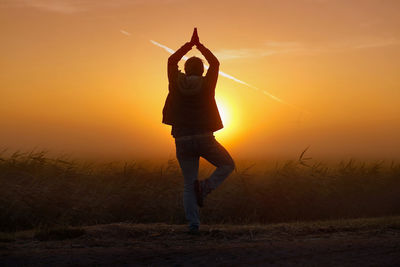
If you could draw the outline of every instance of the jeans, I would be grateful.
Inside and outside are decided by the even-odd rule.
[[[209,190],[214,190],[224,181],[235,168],[235,164],[232,158],[224,147],[219,143],[217,141],[213,135],[209,136],[192,137],[189,139],[183,140],[175,139],[176,150],[176,154],[184,179],[184,186],[183,201],[186,218],[188,220],[190,229],[194,229],[198,228],[200,223],[198,206],[194,189],[194,182],[198,179],[199,161],[200,157],[203,157],[217,168],[206,181]]]

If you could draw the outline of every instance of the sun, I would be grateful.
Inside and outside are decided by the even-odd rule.
[[[222,96],[223,95],[219,95],[215,97],[219,112],[222,121],[224,126],[224,128],[216,132],[216,136],[226,141],[229,141],[233,139],[236,133],[237,119],[238,119],[235,112],[234,111],[233,104],[228,97]]]
[[[227,127],[230,123],[231,116],[230,115],[229,110],[226,106],[225,103],[218,99],[216,100],[220,116],[224,126]]]

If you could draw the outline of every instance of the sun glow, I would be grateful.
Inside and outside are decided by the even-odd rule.
[[[235,138],[236,132],[238,118],[237,115],[234,111],[233,107],[233,103],[229,101],[229,98],[222,96],[218,95],[220,96],[216,96],[216,101],[221,118],[222,122],[223,122],[224,128],[216,132],[216,136],[226,141],[230,141]]]
[[[225,127],[228,127],[229,123],[230,125],[230,120],[231,118],[229,112],[229,111],[226,106],[224,102],[220,101],[217,101],[217,104],[218,108],[221,118],[222,121]]]

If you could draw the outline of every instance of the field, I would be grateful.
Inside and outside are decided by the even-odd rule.
[[[176,161],[172,159],[163,164],[152,164],[148,162],[139,162],[91,163],[75,161],[66,157],[50,158],[43,151],[42,152],[16,153],[0,158],[0,232],[6,232],[60,226],[78,226],[119,222],[185,224],[182,202],[183,179]],[[236,171],[214,192],[206,199],[205,206],[201,211],[202,223],[209,224],[256,224],[302,221],[387,216],[400,215],[400,165],[392,162],[375,162],[365,163],[352,160],[335,164],[314,163],[303,154],[297,161],[278,162],[263,166],[255,166],[238,162]],[[200,180],[212,172],[212,167],[202,167],[200,171]]]

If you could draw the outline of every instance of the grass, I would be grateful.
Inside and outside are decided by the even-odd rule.
[[[80,162],[63,157],[51,158],[44,152],[33,152],[27,153],[16,153],[6,156],[3,152],[0,156],[0,232],[10,232],[31,229],[49,229],[66,226],[78,226],[116,222],[185,224],[182,202],[183,179],[176,160],[172,159],[164,164],[151,165],[135,162],[100,164]],[[331,164],[315,162],[305,156],[306,149],[297,160],[262,166],[256,171],[250,166],[237,162],[237,170],[205,201],[205,207],[201,211],[202,222],[208,224],[257,224],[367,217],[400,215],[400,164],[392,162],[360,162],[353,160]],[[213,169],[201,168],[200,178],[206,177]],[[50,231],[44,236],[51,236]]]

